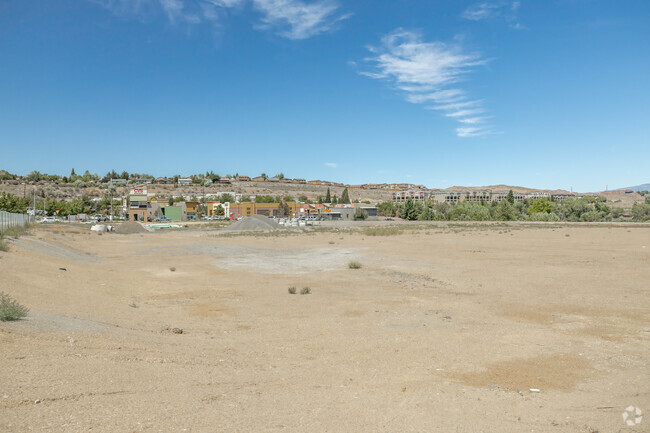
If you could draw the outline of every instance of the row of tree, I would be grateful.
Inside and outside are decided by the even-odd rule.
[[[155,179],[155,177],[146,173],[130,173],[126,171],[119,173],[114,170],[109,171],[102,177],[97,174],[90,173],[87,169],[82,175],[78,175],[73,168],[68,176],[63,176],[52,174],[42,173],[38,171],[33,171],[25,176],[16,175],[4,170],[0,170],[0,181],[13,180],[23,180],[33,183],[41,181],[47,181],[61,183],[69,183],[83,186],[82,183],[106,183],[113,179],[120,179],[133,182],[139,179]],[[192,179],[192,184],[202,184],[208,180],[215,182],[219,181],[223,176],[207,170],[205,174],[193,174],[187,177]],[[176,174],[169,178],[173,183],[177,184],[182,175]],[[230,179],[235,178],[240,175],[236,172],[234,175],[228,174],[223,177]],[[285,178],[283,173],[279,173],[274,176],[280,180]],[[260,175],[266,180],[268,177],[264,172]]]
[[[39,198],[36,202],[36,210],[43,211],[48,215],[59,215],[64,216],[82,214],[109,213],[111,208],[111,201],[110,194],[106,194],[102,199],[95,201],[86,196],[68,201],[64,200],[58,200],[54,198]],[[19,197],[9,193],[4,192],[0,194],[0,211],[5,211],[15,213],[25,213],[33,207],[33,199],[26,197]],[[116,215],[122,206],[121,200],[113,200],[113,210]]]
[[[403,203],[384,202],[378,205],[378,214],[382,216],[399,217],[408,220],[486,221],[539,221],[604,222],[621,220],[626,210],[608,206],[604,197],[583,197],[574,199],[556,200],[543,198],[539,199],[529,199],[519,202],[508,199],[497,202],[472,202],[462,201],[455,204],[416,201],[409,199]],[[635,221],[650,221],[650,196],[646,196],[645,203],[635,203],[630,212],[630,217]]]

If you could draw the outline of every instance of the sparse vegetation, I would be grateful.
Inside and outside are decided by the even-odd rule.
[[[310,294],[311,294],[311,289],[308,287],[303,287],[300,292],[301,295]]]
[[[296,287],[292,286],[288,288],[288,293],[291,294],[296,294],[297,290]]]
[[[363,266],[362,265],[360,262],[356,261],[350,261],[348,264],[349,269],[359,269]]]
[[[363,233],[369,236],[389,236],[401,234],[402,230],[397,227],[371,227],[365,229]]]
[[[582,222],[598,222],[621,221],[625,212],[622,208],[608,206],[607,198],[600,196],[586,196],[560,200],[553,197],[535,199],[529,198],[522,201],[515,201],[511,190],[504,200],[491,202],[483,201],[478,202],[468,201],[460,201],[454,204],[444,203],[438,203],[433,200],[423,201],[415,201],[409,198],[405,203],[399,203],[387,202],[378,204],[378,215],[390,217],[397,216],[405,220],[434,221],[505,221]],[[631,210],[632,221],[650,221],[650,200],[646,203],[635,203]]]
[[[5,252],[9,251],[9,247],[8,244],[3,240],[3,236],[0,232],[0,251]]]
[[[366,210],[359,208],[357,208],[354,213],[353,218],[356,221],[362,221],[367,219],[368,218],[368,214]]]
[[[171,267],[168,269],[172,272],[175,272],[176,270],[176,268],[175,267]]]
[[[22,235],[26,234],[31,226],[29,224],[24,226],[16,226],[10,227],[4,230],[5,231],[0,231],[0,251],[5,252],[9,251],[9,244],[3,239],[6,237],[12,237],[16,239]]]
[[[22,226],[24,225],[18,225],[16,226],[10,227],[2,231],[2,236],[12,237],[17,239],[19,237],[23,235],[27,234],[30,226],[28,225]]]
[[[15,300],[11,297],[3,292],[0,292],[0,321],[13,321],[18,320],[26,316],[29,311],[28,308],[20,304]]]

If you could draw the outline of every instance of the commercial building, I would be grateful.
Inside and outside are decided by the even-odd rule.
[[[218,201],[212,201],[207,203],[207,216],[220,216],[217,210],[220,206],[223,210],[222,216],[229,217],[230,215],[230,203],[226,202],[222,203]]]
[[[183,211],[182,207],[178,206],[161,206],[160,211],[162,217],[170,218],[174,222],[179,222],[183,220]]]
[[[147,222],[149,213],[148,207],[147,192],[146,187],[142,186],[137,186],[131,189],[129,197],[129,219],[135,221],[140,221]]]
[[[197,201],[185,201],[187,202],[183,202],[184,206],[184,212],[187,219],[192,219],[196,218],[198,211],[199,202]]]
[[[229,210],[230,216],[234,219],[241,217],[254,215],[277,216],[275,217],[288,216],[286,215],[281,215],[280,203],[265,203],[244,202],[240,203],[231,203]],[[296,202],[288,202],[286,203],[289,208],[292,217],[296,215],[297,208],[298,206]]]
[[[378,208],[375,206],[368,204],[360,203],[356,203],[353,205],[355,210],[360,209],[366,212],[369,218],[370,217],[374,217],[378,216]]]

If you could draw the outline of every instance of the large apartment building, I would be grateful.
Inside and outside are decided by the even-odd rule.
[[[407,201],[409,198],[415,201],[419,201],[432,200],[437,203],[446,203],[453,204],[461,201],[474,202],[499,202],[507,198],[509,191],[499,191],[493,192],[484,190],[474,191],[458,191],[448,190],[427,192],[423,191],[407,190],[393,193],[393,202],[400,203]],[[513,191],[514,200],[519,202],[528,199],[553,198],[556,200],[579,197],[575,194],[552,194],[545,192],[533,192],[526,194]]]
[[[395,192],[392,194],[393,198],[393,202],[399,203],[406,202],[409,198],[415,201],[423,201],[428,199],[428,192],[422,191],[406,190],[408,191]]]

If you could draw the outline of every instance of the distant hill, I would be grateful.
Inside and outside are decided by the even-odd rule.
[[[621,190],[630,189],[636,192],[643,191],[650,191],[650,183],[646,183],[646,184],[639,185],[625,188],[621,188]]]
[[[513,190],[513,192],[523,193],[540,192],[544,192],[552,194],[568,194],[569,191],[557,189],[556,190],[540,189],[531,188],[519,186],[515,186],[500,184],[498,185],[476,186],[467,187],[469,186],[453,186],[445,189],[445,190],[460,191],[478,191],[501,192],[508,192],[509,190]]]

